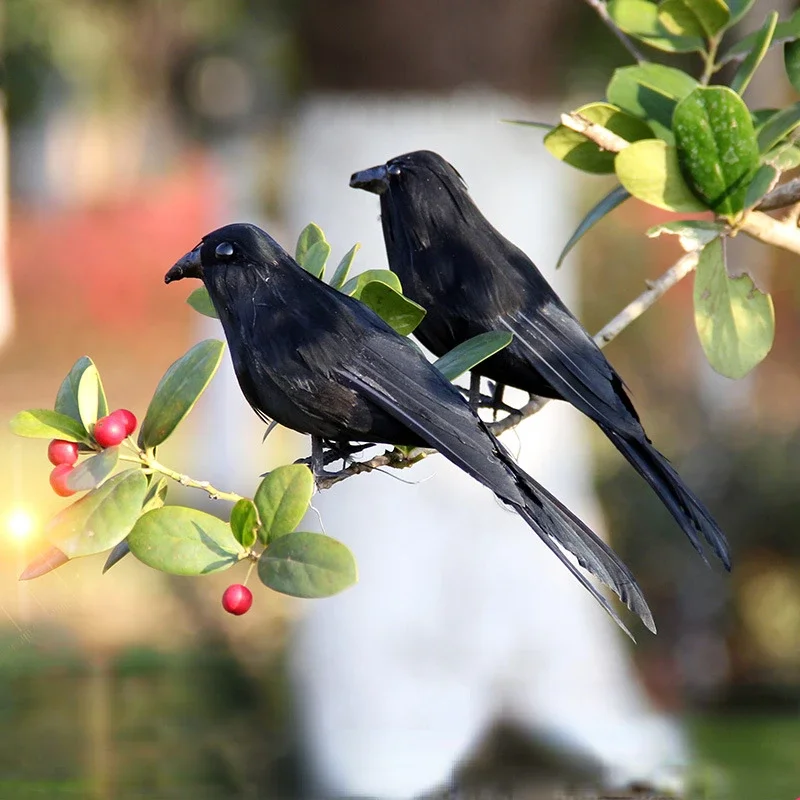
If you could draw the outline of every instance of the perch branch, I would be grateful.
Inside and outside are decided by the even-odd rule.
[[[623,33],[610,16],[604,0],[586,0],[587,4],[596,11],[601,19],[616,37],[637,63],[641,63],[646,60],[644,56],[627,36]]]

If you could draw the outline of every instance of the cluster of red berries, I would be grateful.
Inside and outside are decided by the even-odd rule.
[[[49,444],[47,453],[49,461],[55,466],[50,475],[50,484],[57,495],[64,497],[70,496],[76,492],[67,486],[66,480],[78,459],[79,447],[78,443],[58,439],[54,439]],[[127,409],[119,409],[99,419],[93,429],[93,437],[98,446],[103,449],[118,445],[136,429],[137,423],[135,415]]]

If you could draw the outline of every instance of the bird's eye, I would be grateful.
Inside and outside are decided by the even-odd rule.
[[[392,164],[388,169],[389,174],[394,175],[392,176],[397,176],[401,174],[401,167],[396,164]]]
[[[215,254],[218,258],[223,259],[229,258],[234,252],[234,248],[230,242],[223,242],[216,246]]]

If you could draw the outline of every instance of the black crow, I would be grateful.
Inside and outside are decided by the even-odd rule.
[[[250,224],[230,224],[207,235],[197,247],[179,260],[166,274],[166,283],[188,277],[202,279],[221,321],[242,392],[257,414],[330,443],[372,442],[433,447],[514,509],[627,633],[625,627],[606,599],[563,553],[559,545],[577,557],[578,563],[605,583],[654,631],[652,616],[633,576],[612,550],[560,502],[520,469],[454,386],[443,377],[410,341],[399,335],[366,305],[337,291],[301,268],[267,233]]]
[[[476,372],[503,385],[513,386],[537,396],[566,400],[592,419],[658,495],[703,558],[700,532],[726,567],[730,569],[729,547],[724,535],[706,507],[684,483],[665,457],[653,447],[620,378],[584,327],[566,307],[530,259],[491,225],[470,198],[464,181],[454,167],[433,151],[416,151],[396,157],[385,164],[352,174],[350,186],[379,194],[382,224],[390,269],[399,276],[405,295],[428,310],[414,336],[438,357],[472,336],[491,330],[511,331],[515,336],[509,346],[477,366]]]

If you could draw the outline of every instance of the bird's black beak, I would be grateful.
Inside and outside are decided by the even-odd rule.
[[[350,181],[350,187],[357,188],[380,195],[389,188],[388,173],[386,164],[357,172],[352,175]]]
[[[202,279],[203,275],[200,252],[201,246],[199,244],[196,248],[185,255],[174,264],[166,274],[164,279],[166,284],[185,278],[195,278]]]

